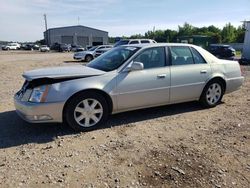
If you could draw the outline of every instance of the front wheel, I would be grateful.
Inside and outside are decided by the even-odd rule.
[[[214,107],[220,102],[222,98],[224,93],[224,89],[223,84],[219,81],[211,81],[213,82],[208,83],[204,89],[204,90],[201,96],[200,100],[202,104],[206,107]]]
[[[70,99],[65,108],[65,119],[67,124],[75,130],[78,131],[87,131],[92,130],[106,122],[109,112],[107,103],[104,97],[101,95],[97,93],[91,92],[83,92]]]
[[[85,58],[86,62],[89,62],[94,59],[93,58],[91,55],[87,55]]]

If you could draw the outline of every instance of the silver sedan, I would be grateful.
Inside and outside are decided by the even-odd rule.
[[[75,129],[81,131],[90,130],[104,124],[109,115],[121,112],[169,104],[198,100],[206,107],[214,107],[220,102],[224,94],[232,92],[238,89],[242,84],[244,79],[241,72],[238,62],[218,59],[205,50],[197,46],[185,44],[150,44],[146,45],[124,46],[114,48],[86,65],[40,69],[26,72],[22,75],[26,80],[21,90],[16,93],[14,99],[17,113],[25,120],[32,123],[51,122],[65,122]]]

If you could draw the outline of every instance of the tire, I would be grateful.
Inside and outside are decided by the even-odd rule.
[[[224,94],[225,89],[223,84],[222,81],[218,80],[213,80],[209,82],[205,87],[200,98],[200,101],[204,107],[210,108],[214,107],[221,102],[221,100]]]
[[[83,92],[76,95],[68,101],[65,107],[64,112],[64,121],[72,128],[77,131],[88,131],[93,130],[102,125],[105,123],[108,117],[109,113],[108,105],[106,100],[105,99],[101,94],[93,92]]]
[[[91,62],[89,61],[93,60],[93,56],[89,55],[88,54],[85,58],[86,63],[87,62]]]

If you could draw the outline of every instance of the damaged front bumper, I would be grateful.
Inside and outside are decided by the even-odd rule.
[[[63,112],[64,102],[48,103],[35,103],[27,101],[21,101],[18,96],[17,93],[14,98],[14,103],[16,110],[17,114],[23,119],[28,122],[33,123],[61,123],[63,120],[62,116]]]

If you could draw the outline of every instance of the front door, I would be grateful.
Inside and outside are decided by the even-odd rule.
[[[170,87],[170,70],[166,59],[165,47],[155,47],[146,49],[139,54],[132,62],[141,62],[144,66],[144,70],[137,70],[129,72],[122,72],[118,75],[117,80],[117,88],[116,92],[118,93],[117,97],[118,101],[118,110],[120,111],[137,108],[153,106],[158,105],[165,104],[169,102]]]

